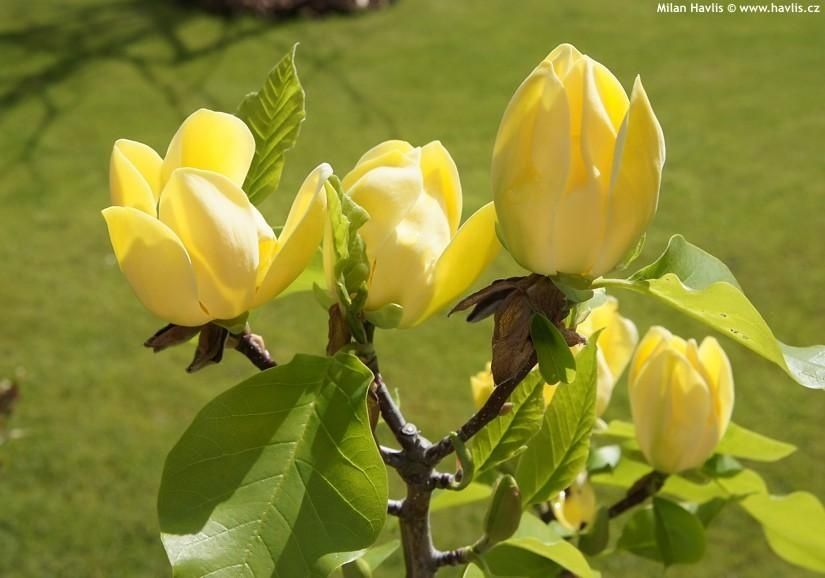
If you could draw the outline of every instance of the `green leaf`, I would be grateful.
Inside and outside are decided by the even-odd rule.
[[[489,485],[473,482],[460,491],[437,491],[432,499],[430,507],[430,512],[435,512],[474,503],[483,501],[489,498],[492,494],[492,489]]]
[[[655,533],[656,543],[661,554],[663,563],[668,566],[679,563],[696,563],[703,557],[705,549],[705,536],[704,527],[699,519],[693,514],[674,502],[654,495],[653,502],[653,508],[655,523]]]
[[[327,212],[332,231],[331,240],[333,259],[333,288],[339,305],[351,330],[359,343],[363,343],[367,340],[361,318],[361,313],[367,299],[368,281],[370,268],[364,243],[357,230],[369,220],[369,214],[342,191],[340,181],[333,175],[325,184],[327,199]]]
[[[376,326],[385,329],[393,329],[398,327],[403,316],[403,307],[395,303],[388,303],[382,307],[365,313],[365,318]]]
[[[484,572],[477,566],[473,564],[469,564],[466,568],[461,578],[485,578]]]
[[[521,456],[515,475],[522,492],[523,503],[526,507],[549,499],[568,486],[585,466],[589,450],[590,436],[595,420],[596,380],[597,376],[596,355],[596,338],[592,338],[576,357],[577,365],[576,378],[573,383],[557,388],[552,402],[545,412],[542,429],[528,444],[528,448]]]
[[[539,370],[546,383],[550,384],[563,383],[569,383],[575,378],[576,364],[574,356],[559,329],[544,316],[537,313],[531,320],[530,334],[538,359]]]
[[[729,499],[719,498],[714,498],[697,506],[695,513],[706,529],[710,524],[726,506],[729,502]]]
[[[717,447],[716,452],[754,461],[769,462],[777,461],[786,457],[795,452],[797,448],[793,445],[773,439],[730,422],[728,429]]]
[[[526,445],[541,429],[545,409],[543,393],[544,381],[538,371],[533,371],[515,388],[509,399],[513,406],[512,411],[497,417],[490,422],[477,434],[472,439],[471,452],[478,474],[486,471],[510,459],[527,449]]]
[[[701,469],[702,474],[714,478],[726,478],[735,475],[743,470],[743,466],[734,458],[729,455],[721,454],[715,454],[704,463]]]
[[[662,562],[662,557],[655,537],[655,519],[652,507],[645,507],[634,512],[624,527],[617,543],[617,547],[641,557],[655,561]]]
[[[397,551],[400,546],[400,540],[392,540],[392,541],[376,546],[372,547],[365,551],[360,558],[367,566],[369,568],[374,571],[381,565],[393,554]]]
[[[266,197],[277,189],[283,170],[285,153],[293,147],[297,140],[301,125],[305,118],[305,95],[297,74],[295,59],[296,44],[269,73],[263,86],[259,91],[248,94],[239,105],[236,115],[245,122],[254,136],[256,149],[249,171],[244,182],[243,189],[254,204],[260,204]]]
[[[325,577],[329,555],[368,547],[377,537],[386,519],[387,475],[373,438],[365,401],[373,374],[353,356],[341,353],[332,359],[298,354],[292,362],[258,374],[215,398],[200,412],[166,459],[158,503],[163,542],[176,576],[233,575]]]
[[[767,541],[774,552],[783,559],[798,566],[820,573],[825,573],[825,508],[815,496],[806,492],[795,492],[784,496],[772,496],[764,494],[755,494],[744,499],[740,504],[748,513],[762,525]]]
[[[662,255],[653,263],[641,269],[627,279],[601,279],[594,282],[594,286],[625,289],[651,296],[719,331],[782,368],[797,382],[807,387],[825,389],[825,345],[806,347],[793,347],[778,341],[765,321],[740,289],[736,280],[724,263],[701,249],[689,243],[681,236],[675,235]]]
[[[793,445],[773,439],[745,428],[732,422],[728,426],[724,436],[715,449],[716,453],[728,455],[739,458],[764,462],[771,462],[780,460],[795,452],[797,448]],[[619,420],[612,420],[606,429],[599,431],[597,435],[620,440],[635,440],[635,427],[633,423]]]
[[[599,509],[593,522],[587,529],[585,533],[580,534],[578,545],[580,550],[588,555],[594,556],[599,554],[607,547],[609,540],[609,536],[610,520],[607,508],[604,507]]]
[[[544,578],[557,575],[560,568],[567,569],[580,578],[589,578],[595,575],[581,552],[568,542],[561,540],[550,544],[544,543],[534,538],[514,538],[497,545],[479,557],[485,569],[484,575],[490,578],[518,577],[523,578]]]

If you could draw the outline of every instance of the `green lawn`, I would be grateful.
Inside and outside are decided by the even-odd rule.
[[[108,158],[114,139],[127,136],[163,150],[181,119],[201,105],[231,111],[294,41],[301,41],[297,62],[308,96],[308,115],[298,147],[289,156],[281,191],[262,207],[271,223],[281,223],[296,186],[313,166],[327,160],[343,175],[366,148],[389,137],[420,143],[439,138],[452,152],[462,173],[467,215],[489,199],[489,158],[500,115],[517,83],[559,42],[569,41],[610,67],[627,88],[640,72],[668,139],[668,157],[659,212],[649,234],[645,260],[656,254],[675,230],[727,261],[756,305],[784,340],[803,345],[825,340],[823,233],[825,229],[825,15],[656,15],[654,1],[402,0],[391,9],[360,17],[286,22],[226,21],[180,9],[170,0],[73,1],[5,0],[0,6],[0,317],[0,376],[24,369],[23,395],[15,422],[27,436],[0,450],[0,573],[4,578],[168,576],[155,518],[155,498],[165,454],[203,403],[253,371],[240,355],[192,377],[182,371],[191,353],[185,347],[154,356],[140,344],[161,324],[141,308],[115,265],[99,210],[107,205]],[[378,343],[387,378],[402,392],[405,412],[434,438],[455,427],[471,406],[467,377],[486,362],[490,327],[439,318],[415,330],[382,334]],[[825,445],[820,443],[825,397],[794,384],[779,370],[727,341],[737,377],[737,422],[799,445],[799,453],[765,472],[776,492],[804,487],[825,498]],[[808,575],[773,558],[759,530],[730,514],[710,532],[710,553],[702,567],[675,568],[667,576],[759,577]],[[273,302],[255,314],[252,321],[280,361],[297,353],[323,350],[325,314],[308,294]],[[643,329],[653,321],[698,338],[706,331],[646,301],[625,297],[623,307]],[[437,515],[436,539],[443,548],[469,540],[480,513],[470,508],[466,516]],[[622,555],[611,563],[606,576],[660,576],[659,568]],[[627,406],[621,385],[607,417],[622,415]],[[503,254],[487,278],[516,271]],[[381,575],[400,576],[397,564]]]

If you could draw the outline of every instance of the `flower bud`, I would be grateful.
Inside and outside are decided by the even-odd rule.
[[[255,139],[243,121],[232,115],[200,109],[186,119],[173,138],[163,159],[146,144],[118,139],[112,153],[110,171],[111,206],[103,211],[115,256],[130,285],[145,307],[163,320],[179,326],[195,327],[217,320],[233,320],[280,293],[303,271],[320,243],[323,232],[325,201],[323,184],[331,173],[329,165],[321,165],[309,175],[297,195],[279,239],[241,188],[254,156]]]
[[[515,533],[519,526],[522,511],[521,504],[521,495],[515,478],[510,475],[506,475],[499,479],[495,487],[493,496],[485,519],[484,532],[487,544],[494,544],[508,539]]]
[[[652,467],[659,472],[673,474],[700,466],[710,457],[729,424],[734,402],[734,384],[730,362],[716,339],[708,336],[699,346],[694,339],[685,340],[660,327],[652,327],[642,340],[631,363],[628,383],[630,403],[638,442],[641,450]]]
[[[638,76],[629,99],[620,83],[607,68],[565,43],[551,52],[516,90],[502,118],[494,148],[492,164],[492,182],[500,232],[509,251],[522,266],[534,272],[549,275],[561,273],[595,278],[615,268],[635,245],[655,213],[665,153],[663,133]]]
[[[399,327],[408,327],[420,323],[458,297],[472,284],[495,256],[500,246],[495,233],[495,212],[492,202],[481,208],[459,228],[462,210],[462,193],[457,168],[446,148],[438,140],[416,148],[404,141],[392,140],[378,145],[366,153],[342,182],[343,191],[369,213],[369,220],[358,231],[365,244],[370,267],[368,294],[365,311],[375,311],[394,303],[404,308]],[[324,262],[329,278],[334,260],[327,257]],[[326,255],[332,250],[330,242],[326,242]]]
[[[585,471],[578,475],[569,488],[561,492],[551,502],[551,507],[555,518],[561,525],[572,531],[577,531],[593,522],[597,509],[596,496]]]

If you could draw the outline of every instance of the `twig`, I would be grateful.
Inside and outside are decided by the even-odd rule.
[[[435,553],[435,563],[437,567],[448,566],[454,566],[466,564],[470,561],[472,551],[472,547],[467,546],[447,551],[439,552]]]
[[[463,425],[456,432],[459,439],[466,441],[470,439],[492,420],[499,416],[513,391],[524,376],[517,377],[497,386],[481,408]],[[449,434],[428,449],[426,457],[428,463],[436,464],[455,450]]]
[[[631,487],[623,498],[608,508],[608,515],[611,519],[642,503],[650,497],[656,494],[663,486],[667,478],[667,474],[653,471],[638,479]]]

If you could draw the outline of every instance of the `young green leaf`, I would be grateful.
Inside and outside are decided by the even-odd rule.
[[[539,369],[543,378],[548,384],[569,383],[575,378],[576,370],[576,364],[575,359],[564,337],[556,326],[541,314],[536,314],[531,318],[530,334],[538,359]]]
[[[342,191],[339,179],[333,175],[325,184],[327,196],[327,212],[330,222],[333,269],[333,290],[349,327],[353,334],[359,342],[364,342],[366,338],[361,320],[361,313],[367,298],[368,280],[370,268],[363,239],[358,234],[358,229],[366,223],[369,217],[365,210],[358,205]]]
[[[704,527],[701,522],[696,516],[679,505],[667,499],[656,496],[653,499],[653,509],[655,522],[654,531],[657,545],[663,561],[666,566],[679,563],[696,563],[703,557],[705,548],[705,536]]]
[[[820,501],[812,494],[805,492],[795,492],[784,496],[773,496],[765,494],[754,494],[739,502],[745,511],[761,524],[768,542],[772,550],[783,559],[798,566],[820,573],[825,573],[825,509]]]
[[[653,510],[650,506],[635,511],[623,528],[622,533],[617,543],[617,547],[641,557],[655,561],[662,562],[662,557],[655,537],[655,520]]]
[[[796,446],[773,439],[745,428],[734,423],[730,423],[726,432],[716,449],[718,453],[726,454],[740,458],[765,462],[777,461],[788,456],[796,451]]]
[[[596,380],[597,376],[596,351],[596,339],[594,338],[576,355],[577,367],[575,382],[558,387],[552,402],[545,411],[542,429],[528,444],[528,448],[521,456],[515,475],[521,489],[524,507],[550,499],[570,484],[578,473],[584,468],[588,454],[591,433],[595,420]]]
[[[256,148],[252,162],[243,185],[243,189],[254,204],[260,204],[266,197],[277,189],[283,171],[285,154],[293,147],[297,140],[301,125],[305,118],[305,94],[298,77],[295,62],[296,44],[269,73],[263,86],[259,91],[248,94],[241,102],[236,115],[245,122],[254,136]]]
[[[541,429],[545,409],[543,393],[544,381],[538,371],[533,371],[516,387],[509,399],[513,406],[511,411],[494,419],[472,438],[471,450],[476,469],[479,474],[489,470],[526,450],[526,445]]]
[[[736,280],[724,263],[701,249],[689,243],[681,236],[675,235],[662,255],[653,263],[641,269],[627,279],[601,279],[594,282],[594,286],[630,290],[653,297],[717,330],[779,366],[801,385],[812,388],[825,389],[825,345],[806,347],[793,347],[778,341],[765,321],[741,290]]]
[[[486,500],[492,495],[492,489],[489,485],[473,482],[466,487],[459,491],[438,491],[434,496],[431,503],[430,510],[432,512],[449,509]]]
[[[534,538],[515,538],[499,544],[481,556],[480,561],[485,568],[484,575],[488,578],[544,578],[557,575],[560,569],[566,569],[581,578],[590,578],[596,575],[590,567],[581,552],[568,542],[561,540],[551,543],[545,543]]]
[[[261,373],[218,396],[202,410],[167,457],[158,502],[162,538],[176,577],[228,574],[246,566],[253,574],[326,578],[330,554],[353,551],[371,545],[383,527],[386,516],[387,486],[386,470],[375,445],[367,414],[366,395],[372,380],[372,373],[352,355],[340,354],[332,358],[298,355],[293,361]]]

